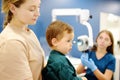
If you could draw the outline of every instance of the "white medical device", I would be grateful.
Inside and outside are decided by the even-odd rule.
[[[85,25],[87,27],[88,31],[88,36],[86,35],[78,36],[77,41],[74,41],[74,43],[77,43],[78,50],[80,51],[84,51],[88,49],[88,48],[93,46],[93,35],[92,28],[90,24],[91,23],[88,23],[89,18],[90,20],[90,13],[88,9],[82,9],[76,8],[74,9],[53,9],[52,12],[52,21],[55,21],[57,18],[57,16],[78,16],[81,24]]]

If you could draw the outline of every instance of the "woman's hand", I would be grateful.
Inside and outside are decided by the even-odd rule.
[[[90,57],[90,60],[87,53],[81,55],[81,59],[82,65],[86,66],[92,70],[93,71],[94,71],[98,68],[97,67],[94,62]]]

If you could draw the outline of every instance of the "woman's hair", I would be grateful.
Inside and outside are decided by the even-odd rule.
[[[46,39],[50,47],[52,47],[53,46],[52,41],[53,38],[58,38],[56,39],[61,40],[64,35],[65,30],[67,33],[72,33],[73,32],[73,28],[68,24],[61,21],[57,21],[59,20],[52,22],[48,27],[46,31]]]
[[[96,39],[96,43],[99,36],[101,33],[105,33],[109,35],[107,36],[109,36],[112,43],[111,45],[107,47],[107,52],[112,53],[110,54],[114,54],[113,50],[114,46],[114,41],[113,36],[111,32],[107,30],[103,30],[100,32],[99,33]],[[97,49],[97,45],[94,45],[92,49],[94,51],[98,50]]]
[[[2,0],[2,11],[5,15],[4,25],[3,28],[5,28],[5,27],[9,22],[10,24],[10,22],[12,18],[13,14],[10,10],[9,6],[11,5],[9,4],[12,4],[19,8],[21,5],[22,4],[27,0]]]

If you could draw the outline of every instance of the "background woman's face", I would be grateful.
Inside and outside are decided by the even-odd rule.
[[[110,37],[107,33],[104,32],[102,33],[98,36],[97,41],[98,47],[105,48],[106,48],[112,44]]]

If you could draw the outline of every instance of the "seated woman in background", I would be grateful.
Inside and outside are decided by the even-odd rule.
[[[106,30],[102,30],[104,31],[101,31],[98,35],[96,39],[96,42],[97,44],[93,46],[93,48],[87,53],[81,55],[81,59],[82,65],[81,63],[77,69],[77,73],[79,74],[82,73],[82,72],[84,69],[86,65],[87,67],[85,78],[86,76],[88,80],[111,80],[114,72],[115,70],[115,66],[116,60],[114,56],[113,55],[113,44],[114,46],[113,42],[114,44],[113,36],[111,32]]]

